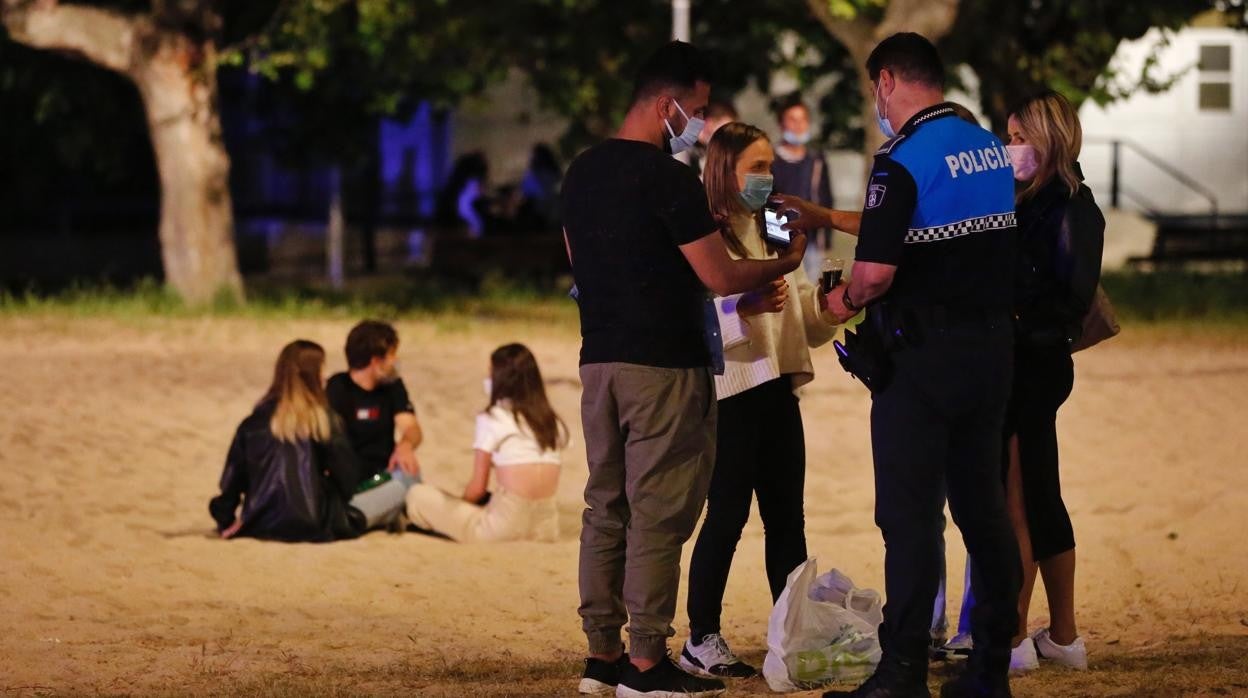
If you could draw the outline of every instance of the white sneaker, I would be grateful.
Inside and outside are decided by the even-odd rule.
[[[1078,670],[1084,670],[1088,668],[1086,647],[1082,637],[1078,637],[1069,645],[1059,645],[1051,639],[1048,627],[1034,632],[1031,637],[1040,655],[1045,658],[1063,666]]]
[[[941,648],[949,658],[958,658],[963,659],[969,656],[973,648],[973,641],[970,633],[959,633],[950,640],[944,644]]]
[[[1009,675],[1019,675],[1034,670],[1039,667],[1036,645],[1031,637],[1025,637],[1011,652],[1009,671]]]
[[[728,647],[727,643],[719,633],[705,635],[700,645],[694,645],[691,639],[684,644],[678,663],[684,670],[697,676],[712,677],[747,678],[757,675],[757,669],[741,661]]]

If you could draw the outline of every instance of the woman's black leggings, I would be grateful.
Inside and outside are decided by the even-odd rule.
[[[1034,560],[1040,561],[1073,549],[1075,545],[1072,523],[1061,495],[1056,420],[1057,411],[1070,394],[1073,384],[1073,363],[1069,351],[1064,345],[1032,346],[1020,342],[1016,348],[1013,393],[1011,397],[1007,419],[1007,435],[1017,434],[1023,495]]]
[[[693,642],[700,643],[706,634],[719,633],[723,597],[735,549],[749,514],[752,497],[756,492],[760,514],[764,527],[766,568],[773,604],[785,587],[787,575],[807,558],[803,506],[805,463],[804,435],[797,397],[793,394],[791,379],[787,375],[718,402],[717,457],[708,496],[706,516],[692,554],[689,576],[688,612]]]

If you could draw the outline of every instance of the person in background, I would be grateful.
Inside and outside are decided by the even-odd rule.
[[[726,124],[737,120],[738,116],[735,107],[729,102],[712,99],[707,105],[705,123],[698,135],[697,142],[690,150],[690,165],[701,174],[704,170],[706,153],[709,142],[716,131]]]
[[[485,382],[490,403],[476,419],[473,474],[461,497],[454,496],[425,483],[414,484],[408,491],[406,501],[408,517],[416,527],[441,533],[458,542],[493,542],[523,540],[551,542],[558,538],[557,511],[554,498],[558,484],[562,451],[568,444],[568,431],[550,405],[535,357],[524,345],[510,344],[495,349],[490,358],[490,376]],[[497,476],[498,488],[492,494],[488,489],[491,471]]]
[[[776,103],[775,116],[782,131],[781,140],[775,150],[777,155],[772,166],[776,193],[791,195],[826,208],[833,207],[831,176],[825,157],[812,143],[813,134],[810,109],[802,100],[800,94],[794,93]],[[831,248],[831,229],[823,228],[818,230],[807,230],[812,253]],[[804,266],[809,278],[818,277],[821,254],[807,254]]]
[[[1022,184],[1016,198],[1021,243],[1015,290],[1015,324],[1014,381],[1006,422],[1008,439],[1007,502],[1023,560],[1023,583],[1018,602],[1019,623],[1010,665],[1015,673],[1038,667],[1038,656],[1075,669],[1087,669],[1086,647],[1076,628],[1074,606],[1075,544],[1072,524],[1061,494],[1056,419],[1058,410],[1072,391],[1074,377],[1071,347],[1081,336],[1082,322],[1092,303],[1100,277],[1105,220],[1084,180],[1078,163],[1082,134],[1077,112],[1068,100],[1056,92],[1046,92],[1022,103],[1008,118],[1009,151],[1016,179]],[[1027,636],[1027,617],[1038,568],[1043,579],[1050,612],[1049,626]]]
[[[338,420],[329,408],[323,386],[324,351],[317,343],[298,339],[284,347],[277,358],[272,384],[251,414],[239,426],[229,450],[220,483],[221,494],[211,500],[209,507],[221,538],[250,537],[287,541],[320,542],[357,537],[365,528],[363,516],[347,504],[355,488],[357,476],[355,459]]]
[[[404,498],[408,487],[420,479],[420,470],[415,451],[423,440],[423,433],[399,371],[397,356],[399,341],[398,334],[390,324],[366,319],[353,327],[347,338],[345,350],[349,370],[330,377],[326,391],[330,406],[343,422],[348,438],[360,464],[357,488],[361,490],[351,503],[366,514],[369,528],[393,524],[404,507]]]
[[[465,230],[470,238],[480,238],[486,234],[492,206],[487,194],[488,162],[482,152],[472,152],[460,156],[455,163],[445,185],[439,194],[435,210],[435,220],[439,225],[458,230]]]
[[[641,64],[627,113],[615,136],[582,152],[570,166],[563,187],[564,234],[578,295],[581,335],[582,416],[588,464],[579,564],[580,614],[589,652],[579,690],[585,693],[617,692],[621,695],[712,695],[724,689],[722,681],[689,675],[668,654],[680,578],[680,551],[694,530],[707,496],[714,461],[716,409],[707,326],[707,289],[722,296],[758,288],[796,268],[805,249],[805,235],[795,232],[793,247],[776,260],[732,260],[695,171],[670,156],[690,149],[700,133],[710,88],[708,60],[689,43],[671,41]],[[629,652],[625,654],[620,632],[628,623]]]
[[[539,143],[533,147],[528,166],[523,176],[520,186],[522,201],[519,208],[517,225],[522,232],[548,232],[560,230],[559,195],[562,171],[558,158],[549,144]]]
[[[783,590],[789,573],[807,559],[804,523],[805,440],[798,399],[794,391],[815,378],[809,349],[831,341],[836,331],[835,318],[822,312],[820,293],[800,266],[759,290],[715,299],[722,328],[737,327],[744,331],[723,330],[725,371],[714,379],[719,412],[715,463],[707,503],[707,512],[693,551],[689,574],[688,612],[691,636],[683,647],[679,662],[688,671],[710,676],[747,677],[757,674],[756,669],[735,657],[721,631],[722,601],[733,558],[755,494],[764,526],[766,571],[773,604]],[[731,256],[737,259],[776,259],[778,252],[763,241],[761,209],[771,192],[773,148],[765,133],[754,126],[733,122],[721,128],[709,142],[704,179],[710,211],[723,223],[720,231]]]

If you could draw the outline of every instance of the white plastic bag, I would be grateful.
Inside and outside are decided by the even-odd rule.
[[[872,673],[881,656],[877,630],[883,619],[879,594],[872,590],[857,589],[849,578],[836,569],[818,576],[816,560],[812,557],[789,574],[786,585],[770,615],[768,633],[768,652],[764,661],[763,674],[772,691],[783,692],[812,689],[833,681],[855,681],[864,679]]]

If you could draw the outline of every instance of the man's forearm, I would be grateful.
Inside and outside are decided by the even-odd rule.
[[[857,236],[859,232],[862,214],[858,211],[849,211],[843,210],[827,209],[826,212],[829,222],[829,227]]]
[[[402,432],[399,439],[399,443],[408,445],[414,449],[418,447],[423,440],[423,432],[418,424],[411,426]]]
[[[727,284],[733,289],[720,295],[729,295],[735,293],[742,293],[759,288],[791,271],[793,267],[789,261],[783,258],[762,260],[734,260],[729,269]]]

